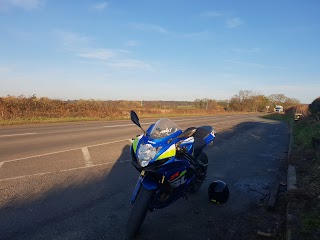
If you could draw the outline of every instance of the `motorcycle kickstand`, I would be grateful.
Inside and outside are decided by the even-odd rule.
[[[184,198],[187,199],[189,203],[193,209],[193,211],[195,214],[199,214],[199,211],[198,211],[193,203],[186,194],[184,194]]]

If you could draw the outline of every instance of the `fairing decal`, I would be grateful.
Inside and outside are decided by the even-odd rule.
[[[159,160],[175,156],[176,154],[176,149],[175,144],[172,144],[168,149],[159,156],[156,160]]]

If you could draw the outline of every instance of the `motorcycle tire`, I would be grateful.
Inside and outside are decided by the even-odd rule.
[[[199,191],[206,176],[207,172],[208,158],[206,154],[204,153],[203,153],[199,156],[199,160],[197,161],[202,161],[200,162],[206,165],[206,167],[202,167],[202,169],[198,169],[202,172],[201,173],[202,176],[200,176],[198,177],[202,179],[200,179],[196,182],[194,182],[191,186],[189,190],[190,193],[193,194]]]
[[[155,190],[148,190],[146,189],[142,186],[134,203],[128,220],[127,227],[127,237],[130,239],[134,238],[137,234],[145,218],[149,208],[150,204],[150,202],[155,192]]]

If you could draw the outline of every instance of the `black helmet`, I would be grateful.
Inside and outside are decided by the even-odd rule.
[[[218,203],[226,203],[229,197],[229,191],[228,187],[226,183],[220,180],[216,180],[211,183],[208,189],[208,195],[211,202]]]

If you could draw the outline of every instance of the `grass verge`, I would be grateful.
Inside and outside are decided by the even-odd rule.
[[[293,118],[290,116],[286,114],[281,114],[277,113],[279,114],[271,114],[263,116],[263,118],[275,120],[288,122],[286,123],[291,124],[293,123]]]
[[[290,206],[296,219],[294,231],[295,233],[295,239],[319,239],[320,233],[320,164],[320,122],[308,117],[294,123],[293,116],[288,114],[284,115],[267,115],[266,118],[271,119],[284,121],[292,125],[292,131],[293,141],[289,163],[296,167],[297,175],[297,181],[298,189],[287,193],[287,201],[290,202]]]

